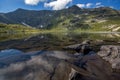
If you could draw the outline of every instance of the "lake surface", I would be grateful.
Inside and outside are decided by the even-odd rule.
[[[17,49],[22,51],[25,52],[37,51],[42,50],[63,50],[63,47],[74,44],[78,44],[86,40],[90,40],[94,43],[91,44],[97,49],[99,49],[100,46],[106,44],[110,44],[108,45],[112,44],[119,45],[120,43],[120,34],[118,33],[81,33],[77,34],[71,33],[60,33],[44,34],[2,34],[1,32],[0,37],[0,50],[11,49]]]

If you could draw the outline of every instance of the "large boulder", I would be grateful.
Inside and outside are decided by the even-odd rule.
[[[120,46],[109,45],[105,45],[103,46],[102,46],[100,50],[97,54],[103,58],[101,59],[103,59],[111,64],[112,68],[115,69],[120,69]]]
[[[96,54],[92,54],[90,55],[86,55],[80,58],[73,62],[75,63],[71,64],[72,67],[76,72],[71,80],[119,80],[120,76],[119,77],[120,73],[114,72],[112,70],[111,65],[99,56]]]

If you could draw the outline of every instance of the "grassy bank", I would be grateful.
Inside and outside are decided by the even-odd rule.
[[[27,26],[25,26],[17,24],[0,24],[0,33],[35,33],[40,31],[40,30]]]

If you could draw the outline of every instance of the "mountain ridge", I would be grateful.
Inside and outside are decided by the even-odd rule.
[[[97,20],[99,21],[100,20],[107,20],[109,18],[120,17],[120,11],[118,10],[113,9],[108,7],[90,8],[83,8],[83,9],[78,7],[78,6],[75,5],[70,7],[69,8],[56,11],[57,10],[28,10],[20,8],[19,8],[12,12],[6,13],[1,13],[0,16],[0,23],[13,24],[20,24],[24,25],[24,24],[34,27],[42,29],[41,28],[49,29],[55,27],[62,26],[60,27],[65,27],[69,29],[70,28],[85,28],[85,26],[89,27],[91,25],[87,25],[92,23],[86,23],[87,21],[89,22],[89,20],[93,21],[93,22]]]

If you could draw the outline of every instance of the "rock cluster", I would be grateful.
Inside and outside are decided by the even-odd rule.
[[[75,54],[68,54],[67,52],[59,51],[40,51],[28,53],[24,53],[20,51],[12,49],[13,50],[5,50],[0,52],[0,66],[1,64],[0,73],[0,80],[119,80],[120,78],[120,73],[113,72],[113,70],[111,69],[114,68],[119,69],[119,51],[120,47],[118,46],[102,46],[100,51],[96,54],[92,49],[89,42],[85,42],[85,43],[70,46],[67,46],[66,49],[71,49],[76,51],[77,53]],[[112,68],[110,67],[112,66]],[[77,51],[76,50],[77,48]]]
[[[109,62],[112,66],[112,68],[116,69],[120,69],[120,46],[109,45],[105,45],[103,46],[102,46],[100,50],[97,54],[103,58],[101,59],[105,59],[104,60]]]

